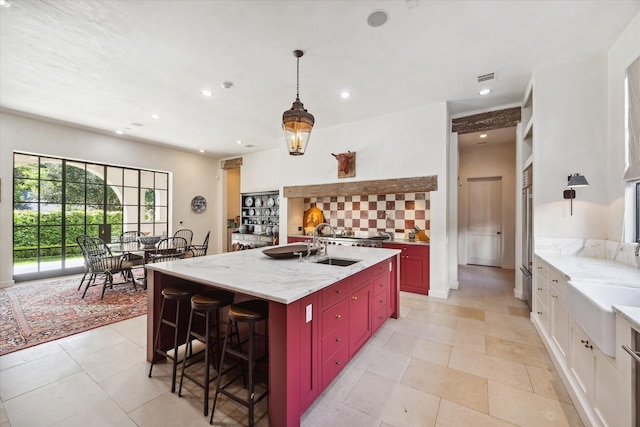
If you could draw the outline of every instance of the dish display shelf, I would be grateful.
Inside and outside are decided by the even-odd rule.
[[[239,228],[238,232],[232,233],[232,250],[240,250],[266,246],[275,244],[279,222],[279,195],[278,191],[268,191],[270,192],[248,193],[241,194],[241,211]]]

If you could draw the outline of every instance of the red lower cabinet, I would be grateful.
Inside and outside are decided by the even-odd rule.
[[[429,254],[430,246],[421,244],[406,244],[384,243],[384,248],[397,249],[403,251],[400,255],[400,290],[403,291],[427,295],[429,291]]]
[[[368,284],[352,292],[350,299],[349,316],[349,356],[352,357],[370,337],[372,333],[371,320],[371,301],[372,287],[369,282]]]

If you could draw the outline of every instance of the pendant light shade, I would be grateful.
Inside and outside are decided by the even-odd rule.
[[[295,156],[304,154],[315,120],[313,115],[307,112],[299,98],[299,58],[303,56],[302,50],[296,50],[292,53],[297,59],[297,83],[296,98],[291,108],[283,113],[282,125],[289,154]]]

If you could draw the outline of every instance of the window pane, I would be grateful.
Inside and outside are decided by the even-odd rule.
[[[126,186],[135,187],[137,188],[139,184],[138,177],[138,171],[134,170],[126,169],[124,171],[124,185]]]
[[[143,223],[142,225],[141,223],[140,230],[141,232],[146,233],[153,235],[153,224],[151,223]]]
[[[58,226],[40,226],[40,246],[42,252],[42,249],[48,249],[47,253],[51,255],[57,250],[59,256],[62,240],[62,227]]]
[[[130,205],[138,205],[138,188],[125,187],[124,189],[124,193],[123,204]]]
[[[87,225],[86,229],[85,234],[91,237],[99,237],[99,226],[97,225]]]
[[[37,179],[39,172],[39,162],[37,156],[26,155],[16,154],[14,157],[14,176],[20,178],[32,178]]]
[[[86,218],[87,220],[87,224],[104,224],[104,211],[102,210],[102,206],[96,205],[87,205],[87,214]]]
[[[66,205],[65,216],[65,223],[70,224],[83,225],[85,222],[85,215],[84,206],[80,205]]]
[[[14,178],[14,203],[22,202],[37,201],[39,198],[39,188],[37,179],[26,179]]]
[[[24,204],[21,208],[14,208],[14,226],[37,225],[39,216],[38,215],[38,204],[34,203]]]
[[[22,250],[31,249],[37,248],[38,236],[38,226],[33,226],[29,227],[28,226],[24,227],[14,227],[14,249]]]
[[[156,196],[156,205],[159,206],[168,206],[168,192],[165,190],[156,190],[155,194]]]
[[[158,207],[156,208],[156,212],[155,221],[158,222],[167,222],[168,216],[168,209],[165,207]]]
[[[61,181],[40,181],[40,201],[44,202],[53,203],[62,203],[62,185]]]
[[[45,180],[49,180],[62,181],[62,160],[58,159],[46,158],[42,157],[40,165],[40,179]]]
[[[85,169],[85,163],[79,163],[67,161],[66,164],[66,178],[67,182],[75,182],[84,183],[86,174]]]
[[[85,184],[81,183],[67,182],[66,185],[66,195],[65,193],[67,203],[80,204],[84,204],[85,200]]]
[[[163,223],[159,223],[161,224],[155,224],[154,231],[154,235],[166,235],[168,231],[167,230],[167,224]]]
[[[138,219],[138,205],[133,205],[129,206],[123,206],[123,222],[128,223],[136,223],[137,225]]]
[[[141,171],[140,174],[140,186],[143,187],[152,188],[154,185],[154,172],[146,171]]]
[[[40,217],[40,225],[60,225],[62,222],[62,215],[58,205],[48,204],[41,204]]]
[[[107,182],[109,185],[116,186],[122,186],[123,184],[123,169],[121,168],[111,167],[107,167]]]
[[[66,234],[65,239],[65,243],[68,245],[72,245],[77,244],[77,237],[85,234],[85,230],[84,226],[79,226],[73,225],[75,226],[67,226],[65,232]]]
[[[86,191],[87,195],[86,198],[86,202],[90,204],[100,204],[104,203],[104,186],[101,184],[94,184],[92,185],[86,185]]]
[[[167,190],[168,188],[168,174],[164,173],[160,173],[156,172],[155,175],[155,188]]]

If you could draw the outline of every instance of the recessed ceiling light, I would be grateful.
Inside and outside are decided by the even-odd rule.
[[[200,153],[204,153],[206,151],[204,149],[200,149],[199,151]]]
[[[492,91],[489,89],[483,89],[478,92],[478,95],[485,96],[483,95],[487,95]]]
[[[228,89],[232,87],[233,86],[233,82],[227,81],[221,83],[221,87]]]
[[[202,95],[206,97],[211,97],[213,94],[213,92],[209,90],[205,89],[204,88],[201,92]]]
[[[387,22],[389,17],[387,12],[383,10],[373,11],[368,17],[367,20],[368,25],[372,27],[379,27],[383,25]]]
[[[156,120],[161,118],[160,117],[158,114],[151,114],[151,118],[156,119]]]
[[[479,137],[483,139],[487,137],[487,134],[481,134]]]
[[[350,98],[351,94],[349,92],[345,91],[342,91],[340,95],[342,99],[346,99]]]
[[[237,140],[236,142],[239,146],[240,144],[241,146],[242,142],[241,140]]]
[[[115,133],[119,135],[123,135],[125,133],[121,130],[116,130]]]

